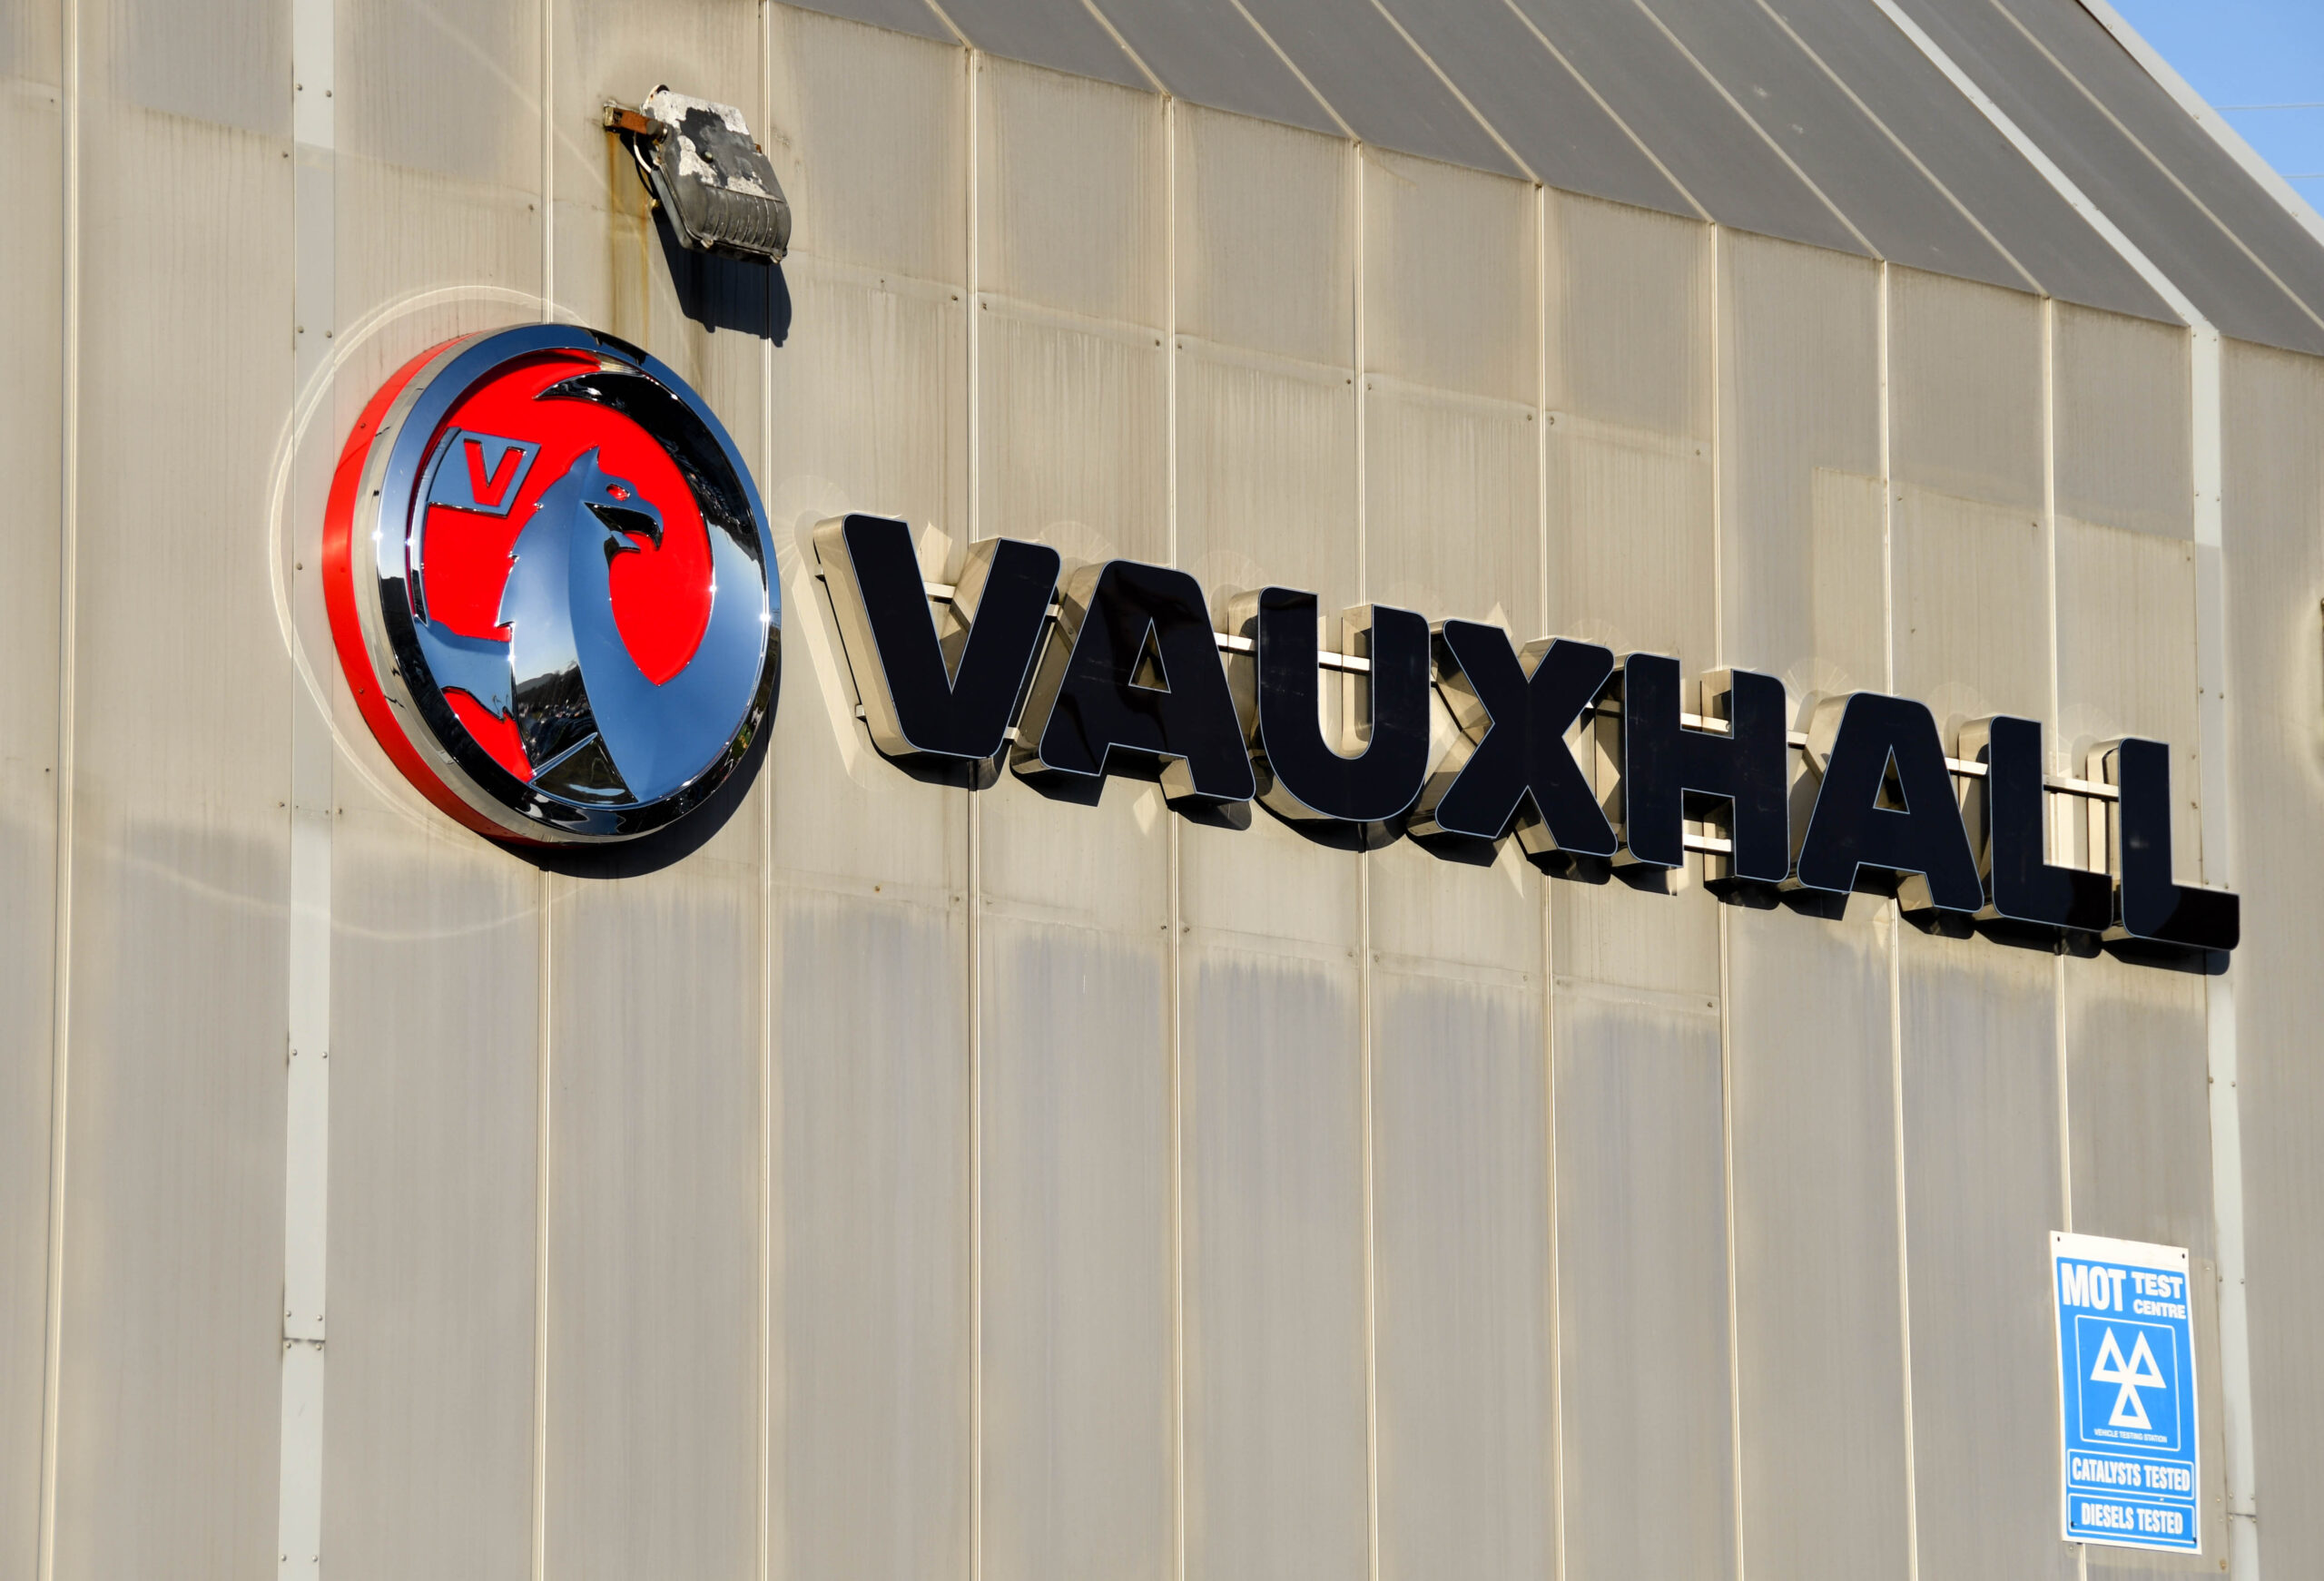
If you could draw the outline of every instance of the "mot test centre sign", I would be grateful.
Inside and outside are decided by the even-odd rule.
[[[2182,1552],[2200,1550],[2198,1419],[2187,1250],[2054,1232],[2051,1236],[2063,1424],[2063,1536],[2065,1540]]]

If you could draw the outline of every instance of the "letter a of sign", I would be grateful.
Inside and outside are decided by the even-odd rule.
[[[940,633],[905,522],[852,514],[821,525],[813,535],[875,746],[899,761],[989,760],[998,753],[1039,645],[1059,566],[1059,555],[1046,545],[1003,538],[977,542]]]
[[[1160,766],[1165,797],[1171,801],[1248,801],[1256,790],[1255,775],[1199,584],[1185,571],[1118,560],[1076,570],[1065,582],[1056,639],[1045,650],[1020,722],[1011,765],[1029,781],[1058,777],[1093,779],[1118,767],[1113,755]]]
[[[1899,901],[1906,912],[1934,909],[1974,914],[1984,904],[1983,886],[1954,794],[1950,774],[1933,718],[1923,703],[1860,692],[1820,704],[1811,722],[1809,757],[1822,766],[1822,781],[1797,859],[1797,879],[1805,888],[1842,893],[1854,888],[1860,869],[1869,868],[1897,875]]]

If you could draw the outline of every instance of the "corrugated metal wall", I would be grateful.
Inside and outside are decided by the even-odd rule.
[[[2073,1576],[2057,1528],[2045,1229],[2215,1247],[2204,977],[1921,934],[1867,896],[1826,914],[1717,904],[1691,869],[1665,893],[1309,840],[1278,822],[1183,820],[1137,780],[1086,799],[915,780],[869,749],[805,535],[825,514],[870,508],[923,523],[929,572],[990,534],[1188,566],[1215,600],[1266,583],[1781,673],[1797,697],[1864,688],[2046,720],[2063,752],[2126,732],[2174,743],[2182,874],[2242,883],[2250,940],[2237,957],[2259,1481],[2270,1567],[2291,1574],[2324,1538],[2299,1492],[2324,1463],[2312,1347],[2315,918],[2324,374],[2297,352],[2229,349],[2226,524],[2236,862],[2202,840],[2189,337],[2178,329],[1442,162],[1144,92],[1101,34],[1080,77],[802,10],[728,3],[22,0],[0,15],[5,339],[18,368],[0,446],[16,496],[0,604],[0,879],[14,901],[0,997],[0,1577],[271,1575],[292,1457],[282,1442],[286,1017],[317,987],[298,941],[327,927],[331,1094],[321,1562],[333,1576],[1245,1577]],[[535,867],[449,826],[387,766],[315,639],[321,481],[359,402],[404,358],[452,332],[537,315],[539,296],[669,360],[716,406],[756,469],[781,545],[789,658],[772,751],[748,801],[683,863],[618,879]],[[799,214],[779,349],[743,327],[771,309],[665,248],[596,109],[663,83],[747,107]],[[290,906],[299,631],[333,720],[325,916]],[[294,39],[330,24],[335,150],[297,144]],[[2203,1307],[2207,1568],[2225,1549],[2217,1321]],[[1280,121],[1287,76],[1227,83]],[[2092,1574],[2169,1569],[2090,1551]]]

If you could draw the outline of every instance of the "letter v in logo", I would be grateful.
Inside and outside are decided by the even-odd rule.
[[[537,443],[457,428],[444,438],[432,460],[424,495],[427,503],[495,516],[507,516],[522,493],[524,484],[541,447]]]

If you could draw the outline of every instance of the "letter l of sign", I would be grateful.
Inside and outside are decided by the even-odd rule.
[[[1964,725],[1959,750],[1963,758],[1985,763],[1982,796],[1972,799],[1984,827],[1972,843],[1978,846],[1987,899],[1979,919],[2052,934],[2058,929],[2099,934],[2112,921],[2112,884],[2107,874],[2053,864],[2046,859],[2046,800],[2042,728],[2037,721],[1996,715]]]
[[[2120,796],[2106,818],[2111,861],[2119,879],[2119,914],[2106,938],[2164,945],[2194,951],[2230,951],[2240,942],[2240,899],[2233,892],[2177,884],[2173,877],[2172,814],[2169,746],[2160,741],[2129,738],[2100,745],[2093,751],[2093,775],[2117,786]]]
[[[815,529],[814,541],[873,742],[884,754],[902,761],[990,760],[999,752],[1039,645],[1060,563],[1057,551],[1046,545],[1000,537],[975,543],[940,634],[907,523],[860,514],[824,522]]]

